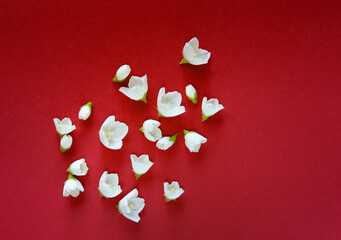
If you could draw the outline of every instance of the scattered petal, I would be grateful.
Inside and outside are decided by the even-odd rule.
[[[149,159],[149,156],[145,154],[144,154],[139,157],[133,154],[130,155],[133,170],[136,176],[136,180],[150,169],[153,164]]]
[[[87,174],[88,170],[88,168],[84,158],[77,160],[70,164],[68,171],[70,173],[73,175],[78,176],[85,176]]]
[[[71,135],[65,135],[61,138],[60,143],[61,152],[64,152],[70,149],[72,145],[73,139]]]
[[[136,101],[142,100],[141,101],[147,102],[146,97],[148,89],[147,76],[147,75],[142,76],[144,77],[140,77],[132,76],[129,81],[128,88],[126,87],[122,87],[118,90],[128,97]]]
[[[206,50],[200,49],[199,46],[199,42],[197,38],[195,37],[194,37],[187,43],[185,45],[183,49],[183,55],[184,59],[179,63],[182,64],[189,63],[193,65],[198,65],[207,64],[209,59],[211,55],[211,53]]]
[[[187,86],[186,87],[186,94],[189,100],[191,100],[195,105],[197,102],[197,92],[195,88],[190,84]]]
[[[195,132],[191,131],[184,130],[185,140],[185,144],[187,148],[188,148],[190,152],[199,152],[201,145],[202,144],[207,142],[207,139],[201,135]]]
[[[158,121],[154,120],[151,119],[149,120],[144,121],[143,125],[140,129],[144,134],[147,139],[153,142],[155,142],[161,138],[162,136],[162,132],[160,128],[158,127],[162,124]]]
[[[77,197],[80,193],[81,192],[79,191],[84,192],[84,189],[80,181],[75,178],[70,174],[69,175],[69,179],[64,183],[63,194],[64,197],[67,197],[71,195],[73,197]]]
[[[172,117],[177,116],[185,112],[185,107],[181,105],[182,97],[180,93],[176,91],[165,93],[165,89],[163,86],[159,91],[157,101],[157,106],[159,114],[159,116],[168,117]]]
[[[119,183],[119,179],[118,174],[108,174],[107,171],[104,171],[100,179],[99,183],[99,187],[98,189],[101,195],[107,198],[111,198],[115,197],[121,193],[122,191],[120,185],[118,185]]]
[[[88,102],[88,103],[82,106],[79,112],[79,116],[78,114],[79,119],[84,120],[88,119],[91,114],[92,108],[92,102]]]
[[[161,150],[166,150],[170,148],[175,142],[177,138],[177,134],[174,135],[170,137],[169,136],[163,137],[156,143],[157,148],[159,148]]]
[[[126,135],[128,132],[128,126],[124,123],[117,121],[115,121],[115,116],[109,116],[104,122],[101,127],[99,134],[100,140],[105,147],[116,150],[121,148],[123,144],[123,139]]]
[[[213,116],[215,114],[219,111],[223,109],[224,109],[223,105],[219,104],[219,103],[218,99],[214,98],[207,100],[207,97],[204,97],[202,101],[202,121],[204,121],[209,117]]]
[[[61,121],[57,118],[55,118],[53,119],[57,132],[62,136],[71,132],[76,129],[75,125],[72,125],[72,122],[70,118],[65,118]]]
[[[115,76],[113,80],[115,82],[121,82],[125,80],[129,75],[131,71],[131,69],[129,65],[125,64],[126,65],[122,65],[117,71]]]
[[[170,185],[168,182],[164,182],[164,194],[166,198],[166,202],[177,199],[179,197],[184,193],[184,190],[181,188],[180,187],[178,182],[177,181],[173,181]]]
[[[119,201],[118,208],[120,213],[121,213],[128,219],[135,222],[139,222],[140,220],[139,214],[143,209],[145,206],[145,200],[142,198],[138,198],[138,190],[134,189],[123,198]]]

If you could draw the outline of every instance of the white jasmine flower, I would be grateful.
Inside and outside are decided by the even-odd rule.
[[[149,159],[149,156],[145,154],[144,154],[139,157],[133,154],[130,155],[133,170],[136,176],[136,180],[150,169],[153,164]]]
[[[202,144],[207,142],[207,139],[201,135],[195,132],[191,131],[184,130],[185,140],[185,144],[187,148],[188,148],[190,152],[199,152],[201,145]]]
[[[219,111],[223,109],[224,109],[223,105],[219,104],[219,101],[215,98],[213,98],[207,101],[207,97],[204,97],[202,103],[202,121],[204,121],[209,117],[213,116],[215,114]]]
[[[125,64],[126,65],[122,65],[117,71],[115,76],[113,80],[115,82],[121,82],[125,80],[127,78],[131,71],[131,69],[129,65]]]
[[[104,171],[101,177],[99,182],[99,186],[98,190],[99,190],[101,196],[103,196],[107,198],[111,198],[115,197],[121,193],[122,192],[119,182],[118,174],[108,174],[107,171]]]
[[[189,100],[191,100],[195,105],[197,102],[197,92],[195,88],[190,84],[187,86],[186,87],[186,94]]]
[[[118,90],[121,92],[125,95],[131,99],[136,100],[134,101],[139,101],[139,100],[143,101],[147,103],[146,94],[147,96],[148,86],[147,79],[147,75],[142,76],[144,77],[139,77],[133,76],[131,77],[128,84],[128,88],[126,87],[122,87]]]
[[[155,142],[161,138],[162,136],[162,132],[160,128],[158,127],[162,124],[158,121],[154,120],[151,119],[149,120],[144,121],[143,125],[140,129],[144,134],[147,139],[153,142]]]
[[[185,107],[183,106],[179,106],[181,105],[182,97],[180,93],[176,91],[165,93],[165,89],[163,86],[159,91],[157,101],[157,106],[159,114],[159,116],[168,117],[172,117],[177,116],[185,112]]]
[[[92,108],[92,102],[90,102],[82,106],[79,112],[79,119],[84,120],[88,119],[91,114]]]
[[[175,142],[177,138],[177,134],[174,135],[170,137],[166,136],[167,137],[162,137],[156,144],[157,148],[159,148],[161,150],[166,150],[172,146]]]
[[[119,212],[123,214],[124,216],[130,220],[135,222],[139,222],[140,220],[139,214],[143,209],[145,205],[145,202],[143,198],[138,198],[138,190],[134,189],[123,198],[120,200],[118,206]]]
[[[69,173],[69,177],[67,181],[65,181],[63,191],[63,196],[66,197],[70,196],[71,195],[72,197],[76,197],[79,195],[80,191],[83,192],[84,192],[84,189],[80,181],[75,178],[70,174]]]
[[[193,65],[198,65],[207,64],[209,59],[211,55],[211,53],[206,50],[200,49],[199,46],[199,42],[197,38],[195,37],[194,37],[187,43],[185,45],[183,49],[183,57],[184,57],[180,64],[189,63]]]
[[[88,170],[88,168],[84,158],[74,161],[72,164],[71,163],[67,171],[73,175],[78,176],[85,176],[87,174]]]
[[[125,137],[128,132],[128,126],[124,123],[117,121],[115,121],[115,116],[109,116],[103,123],[99,132],[99,136],[101,141],[104,146],[110,149],[115,149],[113,150],[119,149],[122,147],[123,143],[122,139]]]
[[[177,199],[181,195],[185,192],[184,191],[182,188],[181,189],[178,182],[177,181],[173,181],[170,185],[168,182],[164,182],[164,193],[166,200],[166,202]]]
[[[73,140],[72,136],[69,135],[65,135],[61,138],[60,143],[60,147],[62,152],[64,152],[70,149],[72,144]]]
[[[72,122],[70,118],[64,118],[61,122],[58,118],[54,118],[53,120],[57,131],[59,134],[63,136],[63,135],[68,134],[74,130],[75,129],[76,129],[75,125],[72,125]]]

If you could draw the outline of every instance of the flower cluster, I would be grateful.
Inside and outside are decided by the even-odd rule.
[[[99,138],[102,144],[108,149],[117,150],[121,149],[123,145],[123,140],[128,133],[129,128],[127,124],[116,120],[116,116],[109,116],[103,123],[99,131]],[[159,89],[157,100],[157,106],[158,116],[167,118],[179,116],[187,111],[182,104],[182,95],[177,91],[166,92],[165,86]],[[161,128],[161,122],[153,119],[148,119],[143,122],[140,130],[149,141],[156,143],[156,147],[161,150],[166,150],[173,146],[177,138],[178,133],[168,136],[163,136]],[[85,159],[82,158],[72,163],[67,170],[69,177],[64,183],[63,196],[67,197],[70,196],[77,197],[84,189],[80,181],[74,176],[86,176],[88,169]],[[134,189],[119,201],[117,207],[120,213],[128,219],[135,222],[139,222],[140,218],[139,214],[145,206],[145,199],[138,197],[138,189]],[[199,40],[195,37],[185,44],[182,52],[183,58],[180,64],[187,64],[198,65],[207,64],[210,57],[211,53],[206,50],[199,48]],[[131,76],[127,87],[123,86],[119,88],[119,91],[129,98],[135,101],[142,101],[147,103],[148,84],[147,75],[141,77]],[[104,171],[99,180],[98,190],[101,197],[109,198],[113,198],[121,194],[122,190],[119,184],[119,178],[118,173],[110,173]],[[61,138],[60,145],[61,151],[64,152],[71,148],[73,139],[70,133],[76,129],[69,118],[65,118],[61,121],[56,117],[54,121],[56,129]],[[148,154],[143,154],[139,156],[131,153],[130,158],[133,172],[137,181],[142,175],[146,174],[153,165]],[[184,142],[189,151],[194,153],[199,152],[201,145],[207,142],[207,138],[194,131],[187,130],[183,130],[184,136]],[[202,114],[202,121],[204,121],[224,108],[216,98],[208,99],[203,97],[201,106]],[[164,181],[164,194],[166,202],[175,200],[181,196],[184,192],[177,181],[169,183]],[[131,67],[125,63],[116,72],[113,82],[117,82],[121,83],[127,79],[131,73]],[[84,120],[88,119],[92,111],[92,101],[81,107],[78,115],[80,120]],[[198,101],[198,94],[193,85],[189,84],[185,90],[187,98],[195,105]]]

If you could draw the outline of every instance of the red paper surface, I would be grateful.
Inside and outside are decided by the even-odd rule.
[[[340,80],[340,1],[70,1],[2,1],[0,11],[0,51],[1,107],[0,130],[1,136],[0,239],[246,239],[262,240],[266,239],[301,240],[341,239]],[[138,131],[145,119],[157,119],[156,96],[161,87],[182,93],[186,113],[178,117],[160,120],[164,135],[179,133],[178,140],[169,151],[160,151]],[[147,74],[149,83],[148,104],[132,101],[117,90],[123,84],[115,84],[111,81],[118,67],[126,63],[130,64],[133,74],[139,76]],[[115,115],[117,119],[130,126],[122,149],[118,151],[106,149],[99,140],[98,132],[102,123],[110,115]],[[66,170],[71,162],[83,157],[87,160],[89,170],[88,175],[80,178],[86,191],[77,198],[62,198],[63,183],[67,178]],[[122,197],[136,187],[147,203],[138,225],[119,215],[115,206]],[[207,66],[180,65],[184,43],[197,36],[201,46],[213,54]],[[59,149],[59,138],[53,123],[53,117],[70,117],[77,128],[72,134],[74,142],[71,150],[63,155]],[[97,188],[100,176],[104,170],[118,173],[123,193],[114,199],[100,198]],[[130,153],[148,154],[155,165],[136,182],[129,158]],[[205,96],[218,98],[226,108],[205,122],[201,122],[201,99]],[[182,129],[194,130],[208,138],[198,154],[188,152],[183,141]],[[185,192],[177,201],[165,203],[163,193],[163,181],[178,180]],[[86,122],[78,120],[78,109],[89,101],[93,101],[93,113]],[[195,106],[185,96],[186,84],[192,84],[198,91],[199,103]]]

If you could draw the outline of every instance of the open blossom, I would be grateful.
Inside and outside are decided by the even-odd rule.
[[[176,91],[165,93],[165,89],[163,86],[159,91],[157,101],[157,105],[158,111],[160,116],[167,117],[172,117],[177,116],[185,112],[185,107],[181,105],[182,97],[180,93]]]
[[[101,195],[107,198],[111,198],[115,197],[121,193],[122,192],[119,182],[118,174],[108,174],[106,170],[102,175],[99,182],[99,187],[98,189]]]
[[[145,154],[144,154],[139,157],[133,154],[130,155],[133,170],[136,176],[136,180],[150,169],[153,164],[149,159],[149,156]]]
[[[187,43],[185,45],[183,49],[183,59],[180,63],[180,64],[189,63],[193,65],[198,65],[207,64],[209,59],[211,55],[211,53],[206,50],[200,49],[199,46],[199,42],[197,38],[195,37],[194,37]]]
[[[84,158],[77,160],[70,164],[68,171],[70,173],[73,175],[78,176],[85,176],[87,174],[88,170],[88,168]]]
[[[154,120],[151,119],[149,120],[144,121],[143,125],[140,129],[144,134],[147,139],[153,142],[155,142],[161,138],[162,136],[162,132],[160,128],[158,127],[162,124],[158,121]]]
[[[215,114],[219,111],[223,109],[224,109],[223,105],[219,104],[219,103],[218,99],[214,98],[211,99],[207,101],[207,97],[204,97],[202,103],[202,121],[204,121],[209,117],[213,116]]]
[[[84,189],[80,181],[75,178],[70,174],[69,175],[69,179],[64,183],[63,194],[64,197],[67,197],[71,195],[73,197],[77,197],[80,193],[81,192],[79,191],[84,192]]]
[[[187,148],[188,148],[190,152],[199,152],[201,145],[202,144],[207,142],[207,139],[201,135],[195,132],[191,131],[184,130],[185,137],[185,144]]]
[[[190,84],[188,86],[187,84],[185,91],[186,89],[186,94],[189,100],[191,100],[195,105],[197,102],[197,92],[195,88]]]
[[[129,81],[128,85],[128,89],[127,87],[122,87],[118,90],[121,92],[125,95],[131,99],[138,101],[140,100],[146,102],[147,102],[146,95],[147,95],[148,87],[147,79],[147,75],[145,75],[142,77],[132,76]]]
[[[139,214],[143,209],[145,205],[145,202],[143,198],[138,198],[138,190],[134,189],[123,198],[120,200],[118,206],[119,212],[123,214],[124,216],[130,220],[135,222],[139,222],[140,220]]]
[[[64,152],[70,149],[72,145],[73,140],[72,136],[69,135],[65,135],[61,138],[60,143],[60,147],[62,152]]]
[[[129,65],[125,64],[126,65],[122,65],[117,71],[115,76],[113,80],[115,82],[121,82],[125,80],[127,78],[131,71],[131,69]]]
[[[124,123],[117,121],[115,121],[115,116],[109,116],[104,122],[101,127],[99,132],[99,136],[101,141],[104,146],[110,149],[115,149],[113,150],[119,149],[122,147],[123,143],[122,139],[125,137],[128,132],[128,126]]]
[[[166,150],[172,146],[175,142],[177,138],[177,134],[174,135],[170,137],[169,136],[163,137],[159,140],[158,141],[156,144],[157,148],[159,148],[161,150]]]
[[[70,118],[65,118],[61,121],[57,118],[55,118],[53,119],[57,132],[61,135],[69,134],[71,132],[75,129],[76,129],[75,125],[72,125],[72,122]]]
[[[82,106],[79,112],[79,119],[84,120],[88,119],[91,114],[92,108],[92,102],[90,102]]]
[[[164,182],[164,194],[166,198],[166,202],[171,201],[169,200],[174,200],[181,196],[184,192],[185,191],[181,188],[180,187],[178,182],[177,181],[173,181],[170,185],[168,182]]]

